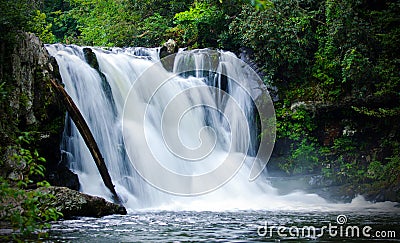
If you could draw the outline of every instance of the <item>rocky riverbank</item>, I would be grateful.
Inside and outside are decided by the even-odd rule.
[[[356,197],[359,195],[363,196],[367,200],[373,202],[383,202],[385,201],[400,202],[400,198],[399,194],[400,188],[400,183],[392,185],[374,184],[376,183],[370,184],[365,183],[363,184],[339,183],[331,179],[328,179],[321,175],[317,174],[292,176],[283,176],[285,175],[271,173],[271,176],[267,177],[273,187],[277,188],[279,193],[285,195],[297,191],[303,191],[307,193],[311,193],[316,194],[330,202],[341,203],[349,203]]]

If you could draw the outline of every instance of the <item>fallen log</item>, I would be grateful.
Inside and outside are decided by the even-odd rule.
[[[102,179],[105,185],[110,191],[113,195],[114,201],[119,204],[122,204],[120,199],[115,189],[103,158],[96,142],[84,118],[77,107],[72,99],[65,90],[63,86],[52,79],[49,80],[57,92],[58,95],[62,102],[66,107],[66,108],[84,140],[93,158],[100,173]]]

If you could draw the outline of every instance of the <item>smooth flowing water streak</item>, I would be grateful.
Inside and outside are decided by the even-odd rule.
[[[128,210],[148,209],[173,210],[222,210],[245,209],[280,210],[351,210],[363,208],[386,210],[394,204],[372,204],[359,197],[350,204],[331,204],[314,194],[297,192],[282,196],[268,182],[263,175],[259,176],[271,153],[275,134],[273,106],[266,90],[258,76],[231,53],[219,51],[199,50],[180,52],[172,59],[168,59],[161,65],[157,48],[122,48],[105,49],[90,47],[97,57],[98,69],[92,68],[86,61],[83,47],[57,44],[46,46],[50,54],[56,58],[66,90],[74,100],[88,124],[99,146],[116,189]],[[113,197],[103,184],[91,155],[73,122],[67,115],[61,150],[67,159],[69,168],[78,175],[83,192],[104,197],[109,200]],[[168,71],[163,67],[170,65],[172,70]],[[263,139],[257,137],[262,131]]]

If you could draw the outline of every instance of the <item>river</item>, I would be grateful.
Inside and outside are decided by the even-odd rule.
[[[293,241],[302,242],[313,240],[320,242],[335,242],[340,241],[363,242],[373,240],[385,240],[400,241],[400,231],[399,212],[379,212],[375,210],[329,212],[311,211],[288,211],[240,210],[236,211],[143,211],[132,212],[125,216],[116,215],[99,218],[81,218],[73,220],[63,220],[53,224],[49,240],[54,241],[95,242],[244,242]]]

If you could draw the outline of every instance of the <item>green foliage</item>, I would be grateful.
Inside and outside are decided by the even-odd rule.
[[[124,44],[129,42],[133,35],[133,30],[130,22],[139,21],[138,16],[130,15],[127,9],[127,5],[129,2],[125,0],[117,0],[119,1],[107,0],[98,1],[90,0],[69,0],[72,7],[67,13],[68,17],[75,19],[77,23],[77,29],[79,33],[82,44],[101,46],[123,46]]]
[[[238,42],[255,50],[254,56],[257,62],[263,64],[263,70],[266,74],[269,80],[273,80],[274,85],[289,87],[297,87],[310,82],[308,71],[306,67],[311,66],[313,61],[312,54],[315,48],[315,22],[319,12],[319,4],[308,5],[306,1],[292,1],[272,1],[274,6],[258,12],[254,11],[253,7],[248,5],[244,6],[242,11],[235,19],[230,26],[230,31],[232,36],[236,36]]]
[[[286,162],[281,165],[284,170],[292,174],[321,170],[325,176],[342,182],[395,181],[394,176],[389,179],[384,175],[389,174],[389,167],[398,175],[396,150],[389,145],[397,142],[395,134],[384,138],[378,137],[389,133],[399,116],[400,80],[399,52],[400,26],[399,10],[400,5],[399,1],[383,1],[373,2],[362,0],[340,1],[287,0],[273,1],[273,5],[255,12],[252,6],[245,5],[229,26],[231,35],[240,46],[246,46],[254,49],[254,57],[265,74],[268,85],[277,87],[280,100],[274,104],[276,109],[278,138],[291,142],[291,150]],[[338,134],[330,138],[326,145],[321,136],[331,136],[322,134],[324,124],[318,124],[318,114],[310,104],[322,103],[332,106],[345,107],[344,102],[354,102],[353,112],[336,111],[335,115],[339,114],[344,117],[354,117],[357,126],[365,131],[358,131],[355,137]],[[388,119],[378,125],[366,125],[363,120],[381,118]],[[385,154],[395,154],[389,159],[382,158]],[[387,147],[380,147],[380,143],[384,143]],[[374,120],[371,124],[376,124],[378,120]]]
[[[263,10],[269,7],[272,7],[273,6],[272,2],[264,0],[251,0],[250,2],[252,6],[254,6],[256,10]]]
[[[133,44],[136,46],[158,46],[168,38],[174,38],[173,36],[169,35],[168,31],[169,31],[172,21],[162,16],[158,13],[153,14],[155,15],[150,16],[143,21],[139,23],[136,32],[141,34],[134,36]]]
[[[48,43],[53,43],[55,40],[51,30],[52,25],[46,21],[46,14],[40,11],[38,5],[34,1],[24,0],[14,0],[16,1],[0,0],[0,40],[8,42],[13,44],[17,31],[23,31],[32,32],[41,38],[43,42]]]
[[[0,102],[2,102],[6,99],[7,95],[7,90],[5,88],[5,84],[7,83],[3,82],[1,83],[0,84]]]
[[[366,166],[365,159],[360,159],[366,157],[361,155],[362,153],[361,149],[357,147],[357,143],[353,137],[344,135],[334,139],[333,144],[329,146],[325,146],[321,154],[325,154],[326,158],[323,162],[323,168],[321,171],[324,176],[334,181],[344,183],[350,182],[363,183],[366,181]]]
[[[17,142],[18,145],[13,148],[18,152],[13,155],[11,159],[20,165],[24,165],[23,167],[27,168],[26,176],[22,180],[18,181],[18,187],[26,187],[28,184],[34,182],[28,176],[35,176],[44,177],[45,168],[46,167],[42,164],[46,162],[45,158],[39,156],[38,151],[35,149],[32,151],[21,146],[24,144],[28,145],[32,142],[33,138],[32,133],[28,132],[23,132],[21,136],[18,137]]]
[[[30,26],[31,31],[35,33],[41,40],[42,42],[47,43],[52,43],[55,41],[55,37],[51,31],[52,27],[52,24],[47,23],[46,18],[46,14],[45,14],[39,11],[41,10],[36,10],[34,15],[32,17],[32,21],[31,19],[28,23],[31,27]]]
[[[40,203],[46,201],[53,199],[54,195],[37,191],[27,191],[21,188],[11,187],[9,183],[4,178],[0,177],[0,193],[1,197],[0,202],[0,209],[1,213],[0,217],[3,222],[9,222],[14,230],[16,230],[15,234],[13,235],[14,239],[25,238],[27,237],[32,238],[32,233],[37,233],[39,238],[47,236],[47,234],[44,230],[50,228],[49,220],[50,222],[56,220],[63,215],[54,208],[44,206]],[[46,186],[49,184],[43,182],[38,184],[41,186]]]
[[[400,171],[400,151],[398,146],[396,151],[395,149],[395,153],[392,156],[387,158],[388,162],[384,167],[384,172],[381,174],[386,176],[385,177],[384,180],[388,181],[389,184],[393,184],[397,181],[398,182],[400,178],[399,179]],[[381,179],[383,179],[382,176]]]
[[[282,95],[292,99],[304,100],[308,99],[335,102],[345,97],[364,98],[371,95],[367,92],[376,90],[375,95],[391,94],[398,96],[399,84],[399,72],[398,57],[392,56],[398,50],[399,30],[399,21],[398,15],[399,3],[389,1],[375,4],[364,1],[288,1],[273,1],[273,6],[262,11],[256,12],[249,6],[245,6],[242,11],[235,19],[230,26],[230,31],[242,45],[254,48],[256,60],[263,65],[265,72],[273,83],[285,91]],[[294,94],[298,88],[303,88],[306,92]]]
[[[301,141],[305,138],[311,138],[310,136],[316,127],[315,121],[313,116],[313,112],[306,109],[305,104],[301,103],[295,106],[290,107],[290,104],[288,100],[284,100],[283,105],[281,102],[277,102],[275,106],[275,111],[277,118],[277,138],[288,138],[294,141]]]
[[[32,237],[32,233],[37,233],[38,237],[46,236],[46,232],[42,230],[50,227],[49,221],[58,219],[62,214],[53,208],[41,203],[53,199],[53,195],[35,190],[27,191],[25,188],[32,183],[31,177],[43,178],[45,168],[43,164],[46,160],[39,155],[37,151],[24,148],[32,142],[34,138],[30,132],[23,132],[18,138],[16,146],[11,147],[15,152],[10,159],[21,168],[26,168],[23,172],[22,178],[9,181],[0,176],[0,219],[4,222],[8,222],[16,232],[12,235],[16,239],[28,237]],[[42,180],[35,184],[39,187],[47,187],[51,185],[46,181]]]
[[[191,46],[194,48],[200,47],[204,47],[212,43],[218,43],[218,38],[217,34],[225,27],[224,24],[226,16],[224,15],[223,11],[219,10],[216,5],[211,5],[207,3],[203,2],[195,2],[194,6],[187,11],[181,12],[176,14],[174,18],[174,23],[178,25],[176,27],[178,30],[182,30],[182,44]]]
[[[382,180],[384,175],[384,166],[380,163],[382,162],[376,161],[372,161],[369,165],[367,171],[367,177],[371,179],[378,180]]]
[[[0,0],[0,40],[7,40],[11,38],[10,34],[13,33],[14,35],[17,30],[27,30],[28,22],[33,13],[32,5],[29,1],[25,0],[16,0],[12,1],[6,0]]]
[[[326,165],[322,168],[322,174],[326,177],[338,182],[345,183],[357,183],[359,184],[377,182],[382,182],[386,185],[392,185],[398,182],[400,173],[400,154],[399,143],[387,138],[383,140],[392,143],[384,146],[391,150],[391,156],[378,160],[376,152],[365,156],[360,154],[364,153],[359,146],[358,148],[355,142],[350,137],[343,137],[335,140],[334,145],[329,150],[325,151],[328,155],[333,150],[337,156],[334,160],[331,158],[323,163]]]
[[[73,41],[77,38],[78,32],[76,19],[74,19],[70,13],[71,7],[68,1],[60,0],[44,0],[43,12],[46,12],[47,22],[51,24],[52,29],[51,30],[54,35],[56,42],[68,42]]]
[[[283,107],[276,106],[277,124],[277,138],[287,138],[292,141],[290,155],[286,161],[282,164],[280,166],[283,170],[290,174],[299,174],[315,172],[321,167],[317,143],[315,138],[311,135],[316,126],[311,112],[305,109],[304,105],[300,105],[296,107],[291,107],[294,109],[290,109],[288,102],[286,101]]]
[[[292,145],[290,157],[287,159],[286,163],[280,165],[283,170],[290,174],[301,174],[314,173],[320,169],[320,162],[318,150],[316,144],[307,140],[308,139],[303,139],[297,146],[296,148]]]
[[[110,0],[73,0],[63,1],[59,0],[53,1],[45,0],[45,9],[48,22],[52,23],[52,30],[58,41],[68,43],[72,41],[77,44],[104,46],[146,46],[151,47],[160,45],[169,38],[176,40],[179,44],[193,48],[198,47],[223,47],[232,46],[232,39],[228,31],[228,27],[234,16],[241,10],[242,4],[248,1],[234,0],[219,1],[215,0],[189,1],[177,0],[166,1],[156,0],[137,1],[123,0],[114,1]],[[268,7],[268,1],[252,1],[254,8],[260,9]]]
[[[392,145],[394,149],[393,153],[390,157],[384,158],[386,159],[382,163],[378,161],[374,161],[369,165],[368,170],[368,178],[379,181],[385,181],[390,185],[395,184],[393,183],[399,182],[400,178],[400,143],[396,142],[398,143],[392,144]]]
[[[348,137],[341,137],[335,139],[332,148],[333,149],[338,152],[351,152],[355,150],[355,145],[352,139]]]
[[[374,109],[370,109],[366,107],[362,107],[358,108],[359,107],[352,106],[353,110],[361,114],[374,117],[382,118],[389,117],[393,117],[400,116],[400,107],[388,108],[382,108]]]

